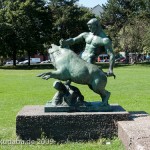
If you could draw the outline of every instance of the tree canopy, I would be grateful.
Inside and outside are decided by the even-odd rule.
[[[150,40],[149,42],[144,38],[148,38],[148,34],[147,30],[149,30],[150,26],[149,27],[150,21],[150,1],[148,0],[108,0],[108,2],[105,6],[103,5],[104,12],[102,15],[102,22],[105,26],[108,33],[112,38],[113,39],[114,47],[117,49],[124,50],[128,49],[128,51],[133,52],[142,52],[145,48],[146,47],[150,49],[149,45],[148,47]]]
[[[34,51],[39,49],[39,50],[43,48],[43,43],[50,39],[51,31],[51,27],[52,23],[51,18],[51,13],[49,9],[45,6],[45,2],[42,0],[23,0],[25,1],[15,0],[12,1],[8,0],[4,0],[6,1],[1,1],[0,18],[1,41],[1,53],[5,54],[4,53],[8,51],[10,52],[6,54],[12,54],[9,56],[13,56],[14,64],[15,66],[16,60],[16,55],[19,50],[26,50],[28,53],[30,58],[30,54]]]
[[[62,38],[66,39],[67,38],[76,36],[81,33],[88,30],[86,24],[90,18],[95,17],[88,8],[78,6],[76,3],[79,0],[21,0],[1,0],[0,3],[0,56],[7,57],[12,57],[14,61],[14,66],[16,63],[16,59],[17,55],[26,52],[30,61],[29,57],[37,52],[46,52],[46,48],[53,43],[58,44],[60,39]],[[150,11],[150,0],[108,0],[106,4],[102,6],[104,11],[100,17],[101,23],[105,28],[106,33],[111,37],[114,49],[122,51],[127,49],[131,52],[140,52],[144,51],[146,52],[150,52]],[[82,49],[83,45],[82,43],[78,46],[71,47],[76,51]]]
[[[0,44],[1,42],[0,51],[0,55],[5,56],[13,56],[14,66],[16,62],[16,56],[18,52],[22,52],[27,51],[29,58],[34,53],[44,50],[44,48],[52,43],[58,43],[61,38],[67,38],[73,36],[75,36],[80,33],[84,30],[84,31],[88,28],[85,26],[90,17],[94,17],[87,8],[79,7],[74,3],[78,0],[51,0],[47,1],[43,0],[7,0],[3,1],[0,1]]]

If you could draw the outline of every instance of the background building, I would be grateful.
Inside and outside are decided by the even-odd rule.
[[[99,16],[100,18],[100,14],[103,13],[103,10],[101,6],[99,5],[97,5],[91,9],[92,13],[96,15],[94,16]]]

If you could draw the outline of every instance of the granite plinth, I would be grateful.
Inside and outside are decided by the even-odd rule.
[[[112,111],[114,110],[112,109],[116,107],[111,107],[110,105],[103,106],[102,102],[85,102],[84,105],[80,106],[60,106],[62,105],[58,106],[60,105],[56,106],[53,106],[51,102],[47,102],[45,106],[44,107],[45,112],[105,112]]]
[[[145,114],[131,114],[130,118],[133,120],[127,121],[119,121],[118,124],[118,136],[124,145],[127,150],[150,150],[150,116]]]
[[[117,105],[111,105],[112,108],[113,106],[113,112],[72,112],[74,113],[68,112],[50,112],[45,113],[44,110],[44,106],[25,106],[18,114],[16,118],[16,133],[21,139],[26,140],[30,139],[35,140],[39,139],[43,135],[47,138],[51,138],[55,140],[56,141],[68,141],[66,140],[72,141],[89,140],[102,138],[106,137],[110,138],[116,135],[117,135],[118,128],[117,123],[119,121],[128,120],[129,117],[129,113],[124,110],[121,106]]]

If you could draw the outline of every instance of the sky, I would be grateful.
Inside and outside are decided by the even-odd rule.
[[[84,5],[83,6],[92,8],[99,4],[100,5],[107,3],[107,0],[79,0],[78,4],[79,2],[80,5]]]

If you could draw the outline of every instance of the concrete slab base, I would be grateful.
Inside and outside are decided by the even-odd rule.
[[[44,135],[46,138],[50,138],[56,141],[74,141],[98,139],[102,137],[106,137],[110,138],[116,135],[117,135],[118,128],[117,123],[119,121],[128,120],[129,118],[129,113],[124,110],[121,106],[117,105],[112,105],[110,106],[114,108],[113,110],[115,111],[111,112],[72,112],[74,113],[68,112],[44,112],[44,106],[25,106],[18,114],[16,118],[16,133],[21,139],[26,140],[36,140],[40,138]]]
[[[150,117],[149,115],[144,113],[142,114],[134,114],[134,113],[130,115],[131,121],[119,121],[118,124],[118,136],[121,140],[125,146],[126,149],[129,150],[150,150]]]

